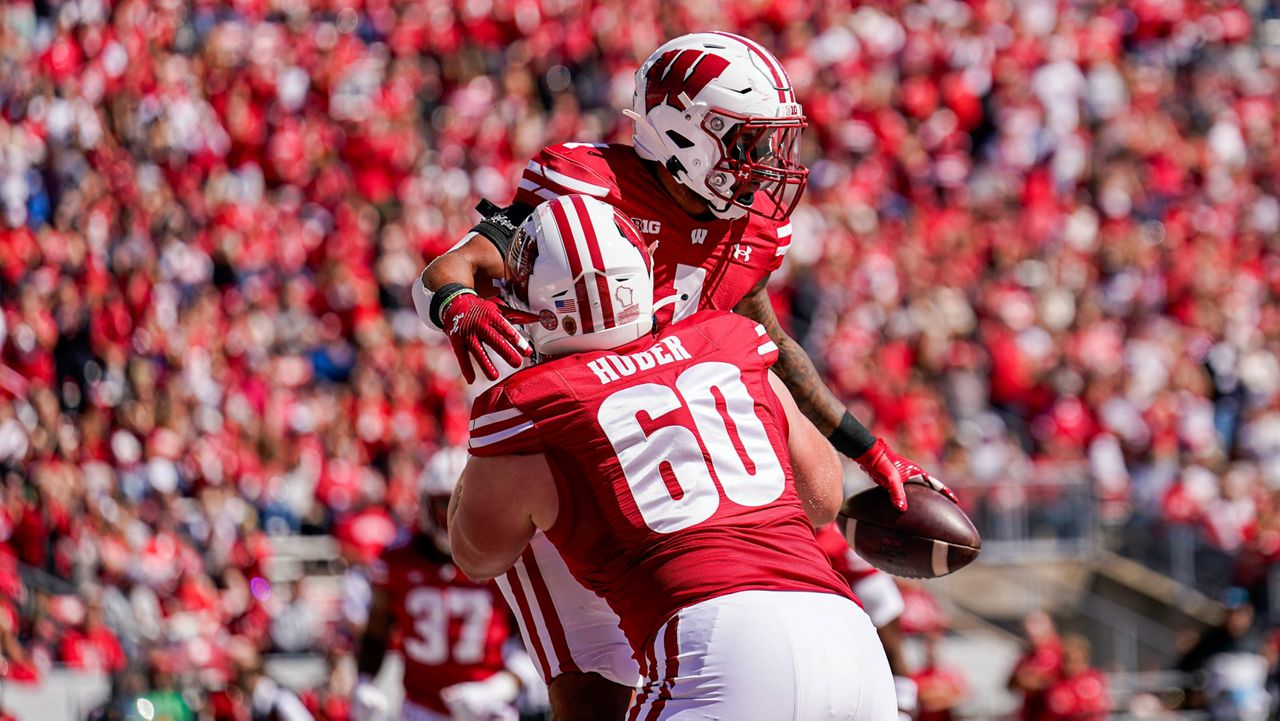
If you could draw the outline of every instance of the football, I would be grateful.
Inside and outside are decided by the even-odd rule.
[[[909,510],[901,513],[892,505],[888,491],[880,487],[874,487],[856,494],[845,501],[837,519],[846,539],[859,555],[875,567],[893,575],[910,578],[936,578],[950,574],[968,565],[979,556],[981,545],[980,536],[967,515],[951,500],[925,483],[908,481],[905,485]]]

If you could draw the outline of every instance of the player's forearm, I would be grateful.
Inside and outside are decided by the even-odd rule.
[[[779,358],[774,366],[774,370],[790,391],[800,411],[839,452],[851,458],[858,459],[876,443],[875,436],[855,418],[846,407],[828,388],[807,354],[801,346],[779,329],[777,336],[770,332],[771,337],[779,348]]]
[[[418,283],[413,284],[411,291],[413,304],[420,319],[429,327],[439,329],[443,328],[440,314],[453,298],[471,289],[483,296],[492,295],[493,280],[500,280],[504,273],[504,261],[494,245],[486,238],[472,231],[453,248],[430,263],[423,271]]]
[[[803,348],[786,334],[773,338],[779,349],[779,358],[773,368],[791,393],[801,413],[810,420],[823,436],[829,437],[839,426],[847,410],[845,406],[830,390]]]
[[[808,418],[823,436],[828,437],[840,427],[847,411],[843,403],[830,392],[821,376],[802,347],[784,331],[775,314],[767,293],[767,276],[735,306],[734,311],[761,324],[779,349],[779,357],[772,369],[784,383],[803,415]]]
[[[426,289],[433,293],[446,285],[454,283],[480,290],[488,282],[503,277],[503,260],[495,247],[486,239],[472,232],[459,245],[433,260],[422,273],[422,282]]]

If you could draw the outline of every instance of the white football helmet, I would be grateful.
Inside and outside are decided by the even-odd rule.
[[[673,39],[656,50],[637,70],[633,108],[623,112],[635,122],[634,147],[641,157],[662,163],[678,181],[705,199],[716,217],[731,219],[753,212],[780,221],[789,216],[803,192],[809,172],[797,160],[800,135],[807,123],[785,70],[774,56],[754,41],[725,32],[692,33]]]
[[[430,536],[442,551],[448,552],[447,511],[449,500],[467,463],[468,455],[466,448],[443,446],[434,453],[425,465],[418,482],[419,506],[419,525],[422,532]]]
[[[507,318],[522,326],[535,350],[543,356],[558,356],[590,350],[610,349],[639,338],[652,331],[653,296],[652,259],[631,220],[610,205],[589,196],[567,195],[540,204],[521,225],[506,253],[507,282],[502,291],[503,300],[516,312]]]

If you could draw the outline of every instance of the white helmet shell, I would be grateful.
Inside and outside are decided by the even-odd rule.
[[[787,217],[798,201],[807,180],[807,171],[796,161],[800,132],[807,124],[787,74],[778,59],[754,41],[730,33],[710,32],[683,35],[659,47],[641,66],[635,76],[636,83],[632,109],[624,113],[635,122],[634,146],[641,157],[663,163],[677,180],[706,200],[713,213],[722,218],[738,218],[751,211],[781,220]],[[755,203],[755,196],[763,191],[767,202]]]
[[[546,356],[557,356],[590,350],[610,349],[642,337],[652,331],[653,296],[652,261],[642,239],[631,220],[610,205],[589,196],[567,194],[541,204],[527,218],[516,233],[506,257],[508,280],[502,297],[514,309],[531,315],[524,327],[536,352]]]
[[[465,448],[442,446],[428,460],[419,478],[418,485],[419,517],[418,521],[420,530],[430,536],[440,550],[448,552],[450,548],[447,529],[447,506],[468,461],[468,453]]]
[[[443,446],[433,454],[426,464],[419,478],[418,491],[420,496],[450,496],[453,492],[468,460],[468,454],[465,448],[457,447]]]

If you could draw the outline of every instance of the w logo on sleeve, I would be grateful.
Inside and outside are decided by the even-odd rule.
[[[664,103],[678,110],[684,110],[686,106],[679,96],[683,93],[689,98],[694,98],[713,80],[719,77],[730,64],[725,58],[698,50],[688,49],[673,49],[660,57],[646,72],[646,111],[652,111],[655,107]]]

